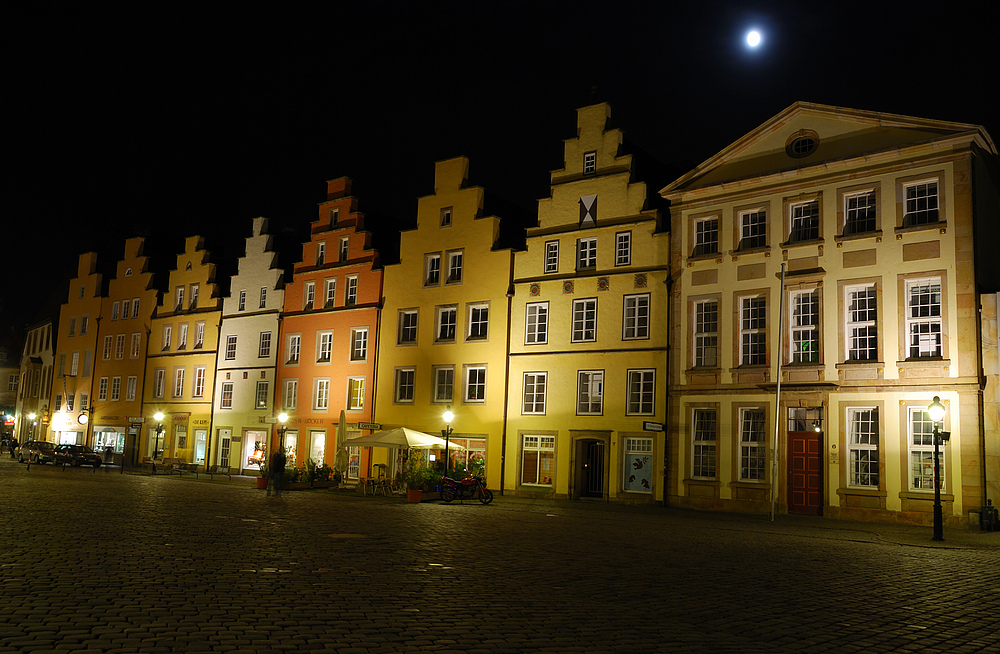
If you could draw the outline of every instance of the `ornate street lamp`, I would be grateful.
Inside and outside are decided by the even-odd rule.
[[[449,476],[450,461],[449,448],[450,437],[453,431],[450,423],[454,417],[449,405],[446,411],[443,415],[443,418],[446,423],[446,428],[442,430],[442,434],[444,437],[446,442],[445,459],[445,477]]]
[[[940,443],[950,440],[950,432],[941,431],[940,428],[943,424],[943,419],[946,411],[945,407],[941,402],[939,396],[934,396],[932,403],[928,407],[928,413],[934,425],[933,437],[934,445],[934,474],[933,541],[943,541],[943,514],[941,500],[940,459]]]
[[[164,429],[162,422],[164,417],[164,413],[157,411],[153,417],[157,421],[156,434],[156,443],[153,454],[153,459],[155,460],[161,452],[160,445],[161,439]]]
[[[28,418],[30,422],[29,431],[29,440],[34,440],[34,431],[37,424],[37,415],[33,412],[28,414]]]
[[[279,440],[278,444],[279,448],[284,448],[284,437],[286,430],[285,424],[288,419],[288,415],[283,412],[279,414],[278,419],[280,425],[277,430]]]

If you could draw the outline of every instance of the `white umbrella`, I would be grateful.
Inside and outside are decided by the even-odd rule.
[[[403,427],[385,430],[357,438],[349,439],[345,442],[345,446],[390,447],[431,448],[444,448],[446,444],[445,439],[435,436]],[[461,451],[465,448],[450,441],[449,449]]]

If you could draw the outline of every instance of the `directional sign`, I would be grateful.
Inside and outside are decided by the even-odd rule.
[[[383,426],[379,423],[358,423],[358,428],[361,429],[376,430],[380,430]]]
[[[660,432],[664,431],[664,425],[661,423],[645,421],[643,423],[643,431],[649,431]]]

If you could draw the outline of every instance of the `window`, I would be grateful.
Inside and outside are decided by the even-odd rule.
[[[457,283],[462,281],[463,272],[464,254],[462,251],[457,251],[447,253],[448,265],[448,272],[447,283]]]
[[[907,301],[906,318],[908,352],[907,357],[912,358],[942,356],[942,300],[940,279],[907,281],[906,288]]]
[[[124,358],[125,348],[125,334],[116,335],[115,344],[115,360],[121,360]]]
[[[440,254],[430,254],[425,256],[425,285],[436,285],[440,283],[441,262],[441,258]]]
[[[630,492],[651,493],[652,489],[653,453],[653,438],[625,438],[622,476],[623,482],[623,491]]]
[[[329,217],[329,223],[331,227],[337,225],[339,220],[339,208],[331,208],[328,215]]]
[[[746,250],[767,247],[767,223],[766,210],[761,209],[757,210],[740,212],[740,228],[741,238],[738,250]]]
[[[205,393],[205,386],[207,371],[206,366],[198,366],[194,368],[194,382],[192,390],[192,396],[196,398],[203,398]]]
[[[908,227],[935,223],[939,221],[938,196],[938,186],[937,181],[923,181],[917,183],[904,186],[905,202],[904,207],[903,226]]]
[[[694,367],[718,367],[718,300],[695,301],[694,306],[695,322],[694,327]]]
[[[195,341],[194,348],[198,349],[202,348],[204,344],[205,326],[205,321],[195,323]]]
[[[877,210],[876,201],[876,194],[874,190],[869,190],[844,196],[844,211],[845,221],[843,235],[850,235],[876,231],[877,227],[876,214]]]
[[[324,280],[324,308],[331,308],[335,306],[336,286],[336,278],[332,278]]]
[[[303,309],[306,310],[313,310],[315,299],[315,282],[306,282],[304,286]]]
[[[239,293],[238,307],[238,311],[244,311],[246,303],[246,291],[242,289]]]
[[[451,226],[452,222],[452,207],[448,207],[446,208],[442,208],[440,214],[440,227],[447,227]]]
[[[137,387],[137,376],[130,376],[127,378],[126,393],[126,401],[134,401],[136,397]]]
[[[354,377],[348,379],[348,397],[347,410],[364,410],[365,380],[363,377]]]
[[[321,241],[316,243],[316,252],[315,256],[316,260],[315,265],[319,266],[325,264],[326,241]]]
[[[572,342],[577,342],[596,341],[596,323],[597,299],[585,299],[583,300],[574,300],[573,306]]]
[[[415,344],[417,340],[418,311],[415,309],[410,310],[400,310],[398,316],[398,329],[397,344]]]
[[[316,379],[314,383],[314,391],[313,410],[327,410],[329,406],[330,390],[330,379]]]
[[[367,358],[368,335],[368,328],[354,328],[351,332],[351,361],[363,361]]]
[[[850,287],[846,288],[847,318],[846,332],[847,336],[847,352],[846,356],[848,361],[878,361],[877,290],[875,284],[857,287]]]
[[[190,298],[188,306],[189,310],[193,310],[197,308],[197,305],[199,293],[199,287],[196,283],[190,286]]]
[[[716,254],[719,252],[719,222],[718,217],[711,217],[694,221],[694,243],[693,256]]]
[[[68,325],[68,336],[75,336],[76,332],[77,320],[75,317],[70,317]]]
[[[584,174],[592,174],[596,172],[597,168],[596,162],[597,154],[595,150],[584,154],[583,169]]]
[[[182,311],[184,303],[185,288],[183,286],[175,288],[175,311]]]
[[[260,291],[259,304],[259,308],[262,309],[266,308],[267,291],[267,287],[261,287]]]
[[[789,242],[795,242],[812,240],[820,238],[819,219],[819,204],[817,200],[803,203],[790,206],[790,223]]]
[[[182,397],[184,392],[185,368],[181,367],[182,368],[175,368],[174,373],[174,380],[172,397],[177,398]]]
[[[740,480],[761,481],[765,480],[767,450],[766,445],[765,422],[765,410],[760,408],[741,408],[739,412],[740,420]]]
[[[910,490],[933,490],[934,486],[934,425],[929,413],[925,408],[918,408],[910,407],[909,411],[908,422],[910,430],[909,439],[910,479]],[[941,448],[940,455],[940,488],[944,490],[946,469],[945,460],[945,451]]]
[[[764,295],[740,298],[741,311],[739,336],[740,340],[740,365],[766,365],[766,299]]]
[[[596,269],[597,251],[597,238],[586,238],[577,240],[577,270],[587,270]]]
[[[76,377],[79,371],[80,354],[78,351],[72,353],[71,358],[70,369],[69,373],[71,377]]]
[[[522,442],[520,483],[525,484],[544,486],[553,486],[555,436],[524,435]]]
[[[159,399],[165,398],[165,369],[159,368],[154,371],[153,397]]]
[[[466,366],[465,371],[465,402],[484,402],[486,391],[486,366]]]
[[[169,351],[171,346],[172,336],[172,326],[168,325],[164,325],[162,329],[162,351]]]
[[[629,370],[627,374],[628,392],[627,415],[654,415],[655,374],[655,370],[648,369],[646,370]]]
[[[121,383],[121,376],[114,376],[111,381],[111,388],[110,401],[120,401]],[[69,396],[72,398],[72,395]]]
[[[285,380],[284,388],[283,405],[283,409],[295,409],[297,405],[298,381],[294,379],[292,380]]]
[[[186,349],[187,344],[188,336],[189,325],[186,323],[179,326],[179,334],[177,350],[181,350]]]
[[[301,335],[296,334],[288,336],[287,357],[287,364],[296,364],[299,362],[301,343]]]
[[[347,285],[345,299],[345,306],[352,307],[356,305],[358,297],[358,276],[349,276],[345,279]]]
[[[578,371],[578,398],[577,415],[601,415],[603,408],[603,371]]]
[[[344,262],[348,261],[349,255],[349,237],[341,237],[339,243],[339,249],[338,258],[339,262]]]
[[[226,341],[226,347],[225,360],[235,360],[237,352],[237,335],[228,335]]]
[[[455,338],[455,333],[457,317],[457,309],[453,307],[443,307],[438,309],[438,318],[437,341],[453,341]]]
[[[621,266],[630,265],[631,261],[631,232],[621,232],[616,234],[615,266]]]
[[[879,430],[878,411],[876,407],[847,408],[848,448],[848,469],[849,485],[853,486],[879,488]]]
[[[84,360],[82,372],[82,376],[86,378],[91,376],[91,372],[93,360],[93,351],[88,349],[84,354]]]
[[[717,410],[713,409],[694,409],[693,418],[692,476],[696,478],[709,479],[716,479],[717,429],[718,425]]]
[[[99,401],[103,401],[107,400],[108,394],[109,377],[101,377],[99,381],[98,398]]]
[[[467,338],[470,340],[480,340],[488,338],[489,312],[489,304],[469,305],[468,328]]]
[[[395,381],[395,401],[402,403],[412,403],[414,398],[414,393],[415,371],[413,368],[401,368],[396,370]]]
[[[547,376],[547,372],[524,372],[522,414],[545,414],[546,385]]]
[[[819,363],[820,359],[819,342],[819,295],[818,290],[791,292],[790,337],[791,335],[790,352],[792,363]]]
[[[259,351],[258,358],[266,358],[270,356],[271,338],[271,332],[261,332],[259,338]]]
[[[114,321],[119,319],[120,303],[117,301],[115,301],[112,306],[112,314],[111,319]]]
[[[264,410],[268,408],[269,384],[269,380],[258,380],[256,384],[255,405],[255,409]]]
[[[331,361],[333,332],[322,332],[318,334],[317,363],[327,363]]]
[[[553,273],[558,272],[559,246],[559,241],[549,241],[545,243],[544,273]]]
[[[454,368],[450,366],[445,367],[438,367],[434,369],[434,402],[450,402],[453,398],[454,374]]]
[[[650,298],[648,294],[624,296],[623,323],[623,340],[649,339],[649,306]]]
[[[111,359],[113,344],[113,336],[107,335],[104,339],[103,356],[103,360],[109,360]]]
[[[525,344],[542,344],[547,343],[547,334],[548,302],[532,303],[526,305],[526,317]]]
[[[139,314],[140,302],[140,298],[134,298],[132,301],[132,313],[131,318],[138,318]]]
[[[222,382],[221,392],[220,409],[231,409],[233,405],[233,382]]]

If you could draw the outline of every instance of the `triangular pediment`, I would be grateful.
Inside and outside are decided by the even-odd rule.
[[[662,190],[661,194],[666,195],[799,170],[832,162],[871,156],[883,152],[897,152],[908,147],[956,138],[979,139],[981,145],[995,154],[996,148],[983,128],[975,125],[941,121],[802,102],[797,102],[744,136]]]

